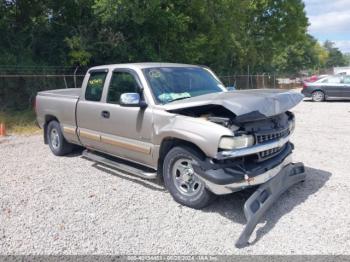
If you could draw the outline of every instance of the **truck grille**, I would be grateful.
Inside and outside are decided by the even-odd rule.
[[[289,128],[284,128],[286,129],[274,130],[270,130],[267,132],[260,132],[255,135],[256,139],[256,143],[259,144],[274,140],[276,140],[284,137],[288,135],[290,131],[289,132]],[[278,147],[263,151],[258,153],[258,162],[263,161],[273,157],[280,153],[280,151],[285,147],[281,146],[283,147]]]
[[[289,133],[289,129],[287,128],[288,129],[278,130],[280,131],[273,130],[272,132],[260,133],[256,134],[256,140],[257,144],[263,143],[268,141],[278,139],[287,136]]]
[[[274,148],[260,152],[259,153],[259,159],[264,160],[267,158],[274,156],[275,154],[279,152],[282,148],[278,147]]]

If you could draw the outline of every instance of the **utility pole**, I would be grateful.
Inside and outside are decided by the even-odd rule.
[[[250,73],[249,68],[249,64],[247,68],[248,69],[247,72],[247,89],[249,89],[249,83],[250,79],[249,75]]]

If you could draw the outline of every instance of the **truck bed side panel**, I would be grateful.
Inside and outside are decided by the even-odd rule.
[[[79,98],[79,97],[81,93],[81,88],[70,88],[66,89],[60,89],[44,91],[37,93],[42,96],[58,97],[75,98]]]
[[[65,90],[59,90],[47,91],[38,93],[36,101],[37,119],[39,125],[43,128],[46,123],[48,119],[56,118],[59,122],[61,126],[64,136],[68,142],[79,144],[79,141],[76,130],[77,130],[75,112],[76,114],[76,107],[79,97],[78,92],[80,95],[80,89],[71,90],[67,89]]]

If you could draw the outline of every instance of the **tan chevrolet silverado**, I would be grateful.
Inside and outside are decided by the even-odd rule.
[[[305,179],[304,167],[302,163],[293,163],[291,159],[293,145],[289,140],[295,125],[294,115],[289,110],[301,101],[303,96],[297,92],[264,89],[260,90],[228,91],[213,72],[208,67],[182,64],[160,63],[135,63],[98,66],[90,69],[83,80],[82,88],[72,89],[64,89],[39,92],[36,98],[37,122],[44,131],[44,139],[54,154],[60,156],[70,153],[75,144],[84,147],[83,157],[147,179],[162,178],[166,187],[174,199],[181,204],[195,208],[202,208],[209,204],[214,195],[228,194],[258,185],[260,186],[245,203],[244,208],[247,224],[236,244],[241,247],[248,243],[249,238],[260,218],[278,197],[292,185]]]

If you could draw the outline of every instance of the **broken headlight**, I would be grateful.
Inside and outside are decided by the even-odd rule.
[[[251,146],[254,144],[254,137],[251,135],[243,135],[245,134],[233,137],[222,137],[219,143],[219,148],[222,149],[227,150],[243,148]]]

